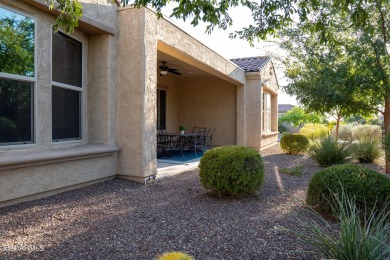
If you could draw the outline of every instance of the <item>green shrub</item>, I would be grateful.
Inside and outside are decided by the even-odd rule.
[[[382,131],[380,126],[374,125],[361,125],[353,127],[353,132],[352,132],[354,140],[360,140],[358,141],[367,140],[376,140],[380,141],[382,136]]]
[[[296,166],[291,168],[285,168],[279,167],[279,172],[285,174],[301,177],[300,176],[304,175],[303,174],[303,166],[301,165]]]
[[[301,134],[313,141],[319,139],[327,137],[329,133],[328,128],[327,126],[320,124],[306,124],[300,129],[299,134]]]
[[[355,140],[353,136],[353,126],[351,125],[339,125],[338,139],[341,140],[351,142]],[[336,128],[335,126],[332,130],[332,135],[334,139],[336,135]]]
[[[264,166],[262,158],[258,152],[249,148],[238,146],[227,146],[223,147],[218,147],[207,151],[202,157],[199,164],[200,172],[200,181],[205,188],[214,190],[218,196],[240,195],[244,194],[255,193],[261,186],[264,180]]]
[[[371,139],[365,139],[367,140],[363,140],[358,143],[354,145],[354,157],[361,163],[373,163],[373,161],[381,157],[381,149],[378,141],[374,139],[370,140]]]
[[[284,134],[281,139],[280,144],[281,147],[283,151],[289,154],[299,154],[303,153],[307,151],[309,147],[309,139],[303,135],[299,134]]]
[[[185,253],[181,252],[177,252],[173,251],[175,252],[168,252],[161,255],[156,258],[158,260],[193,260],[193,258],[189,255]]]
[[[342,142],[338,142],[331,137],[328,137],[316,143],[310,148],[309,155],[323,167],[330,166],[336,164],[342,164],[346,163],[350,161],[353,150],[353,146],[349,143]]]
[[[325,259],[333,259],[346,260],[355,259],[359,260],[372,259],[388,259],[390,251],[389,243],[390,237],[390,230],[389,213],[387,209],[389,204],[385,203],[383,207],[376,211],[371,211],[365,207],[363,210],[357,207],[356,199],[347,195],[343,192],[340,194],[334,194],[329,199],[334,201],[333,209],[334,207],[335,216],[339,223],[338,228],[338,232],[333,232],[334,228],[321,216],[315,212],[309,211],[314,218],[309,218],[305,216],[298,218],[298,222],[304,231],[298,231],[288,230],[299,238],[311,245],[318,253],[322,253]]]
[[[326,168],[316,173],[309,181],[306,201],[310,205],[318,208],[321,212],[333,214],[331,197],[332,198],[333,194],[340,194],[344,193],[351,198],[355,198],[357,207],[362,210],[366,207],[373,210],[382,208],[384,204],[390,197],[390,179],[377,172],[361,166],[348,164],[346,165],[337,165]]]

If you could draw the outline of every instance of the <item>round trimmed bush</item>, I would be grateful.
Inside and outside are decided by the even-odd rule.
[[[367,206],[370,209],[381,209],[390,198],[390,179],[375,171],[361,166],[355,165],[347,164],[345,165],[337,165],[326,168],[318,172],[310,179],[308,187],[306,202],[310,205],[315,207],[325,213],[332,213],[332,194],[341,195],[343,192],[351,198],[355,196],[357,208],[364,210]]]
[[[231,196],[255,193],[261,186],[264,180],[264,166],[262,158],[258,152],[252,149],[240,146],[225,146],[223,147],[218,147],[207,151],[202,157],[199,164],[200,172],[200,180],[203,186],[207,189],[211,189],[216,192],[218,196]]]
[[[306,152],[309,148],[309,144],[310,144],[309,140],[306,136],[299,134],[286,134],[282,136],[280,143],[280,145],[283,151],[289,154],[300,154]]]

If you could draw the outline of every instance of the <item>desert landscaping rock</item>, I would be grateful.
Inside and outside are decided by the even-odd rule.
[[[265,162],[266,174],[265,183],[256,196],[251,196],[236,198],[218,198],[203,188],[200,184],[197,170],[166,178],[159,182],[146,186],[119,179],[101,183],[42,199],[0,209],[0,259],[153,259],[161,253],[173,250],[184,251],[198,259],[317,259],[322,257],[308,251],[312,250],[306,244],[281,228],[300,230],[297,219],[306,214],[304,201],[308,180],[319,168],[316,163],[306,156],[283,155],[277,145],[261,152]],[[278,167],[290,167],[302,164],[304,173],[302,177],[291,176],[278,173]]]

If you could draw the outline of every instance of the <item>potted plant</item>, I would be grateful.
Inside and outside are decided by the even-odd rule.
[[[182,125],[180,125],[179,128],[180,134],[184,134],[185,130],[185,127]]]

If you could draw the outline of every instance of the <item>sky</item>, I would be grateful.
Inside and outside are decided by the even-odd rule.
[[[227,59],[258,56],[271,56],[285,54],[284,52],[279,49],[277,45],[269,42],[258,42],[254,43],[254,46],[250,46],[248,42],[240,39],[230,39],[228,35],[236,30],[239,30],[253,22],[250,11],[242,7],[236,7],[229,12],[229,13],[233,20],[233,26],[225,30],[215,28],[213,32],[210,34],[205,33],[206,29],[206,25],[201,22],[195,27],[190,24],[191,20],[184,21],[173,18],[167,18],[172,22],[202,43]],[[281,87],[278,98],[278,104],[290,104],[297,105],[296,99],[283,92]],[[274,60],[274,66],[275,66],[280,87],[287,85],[283,70]],[[171,5],[164,8],[162,12],[166,17],[170,16],[173,6]]]

